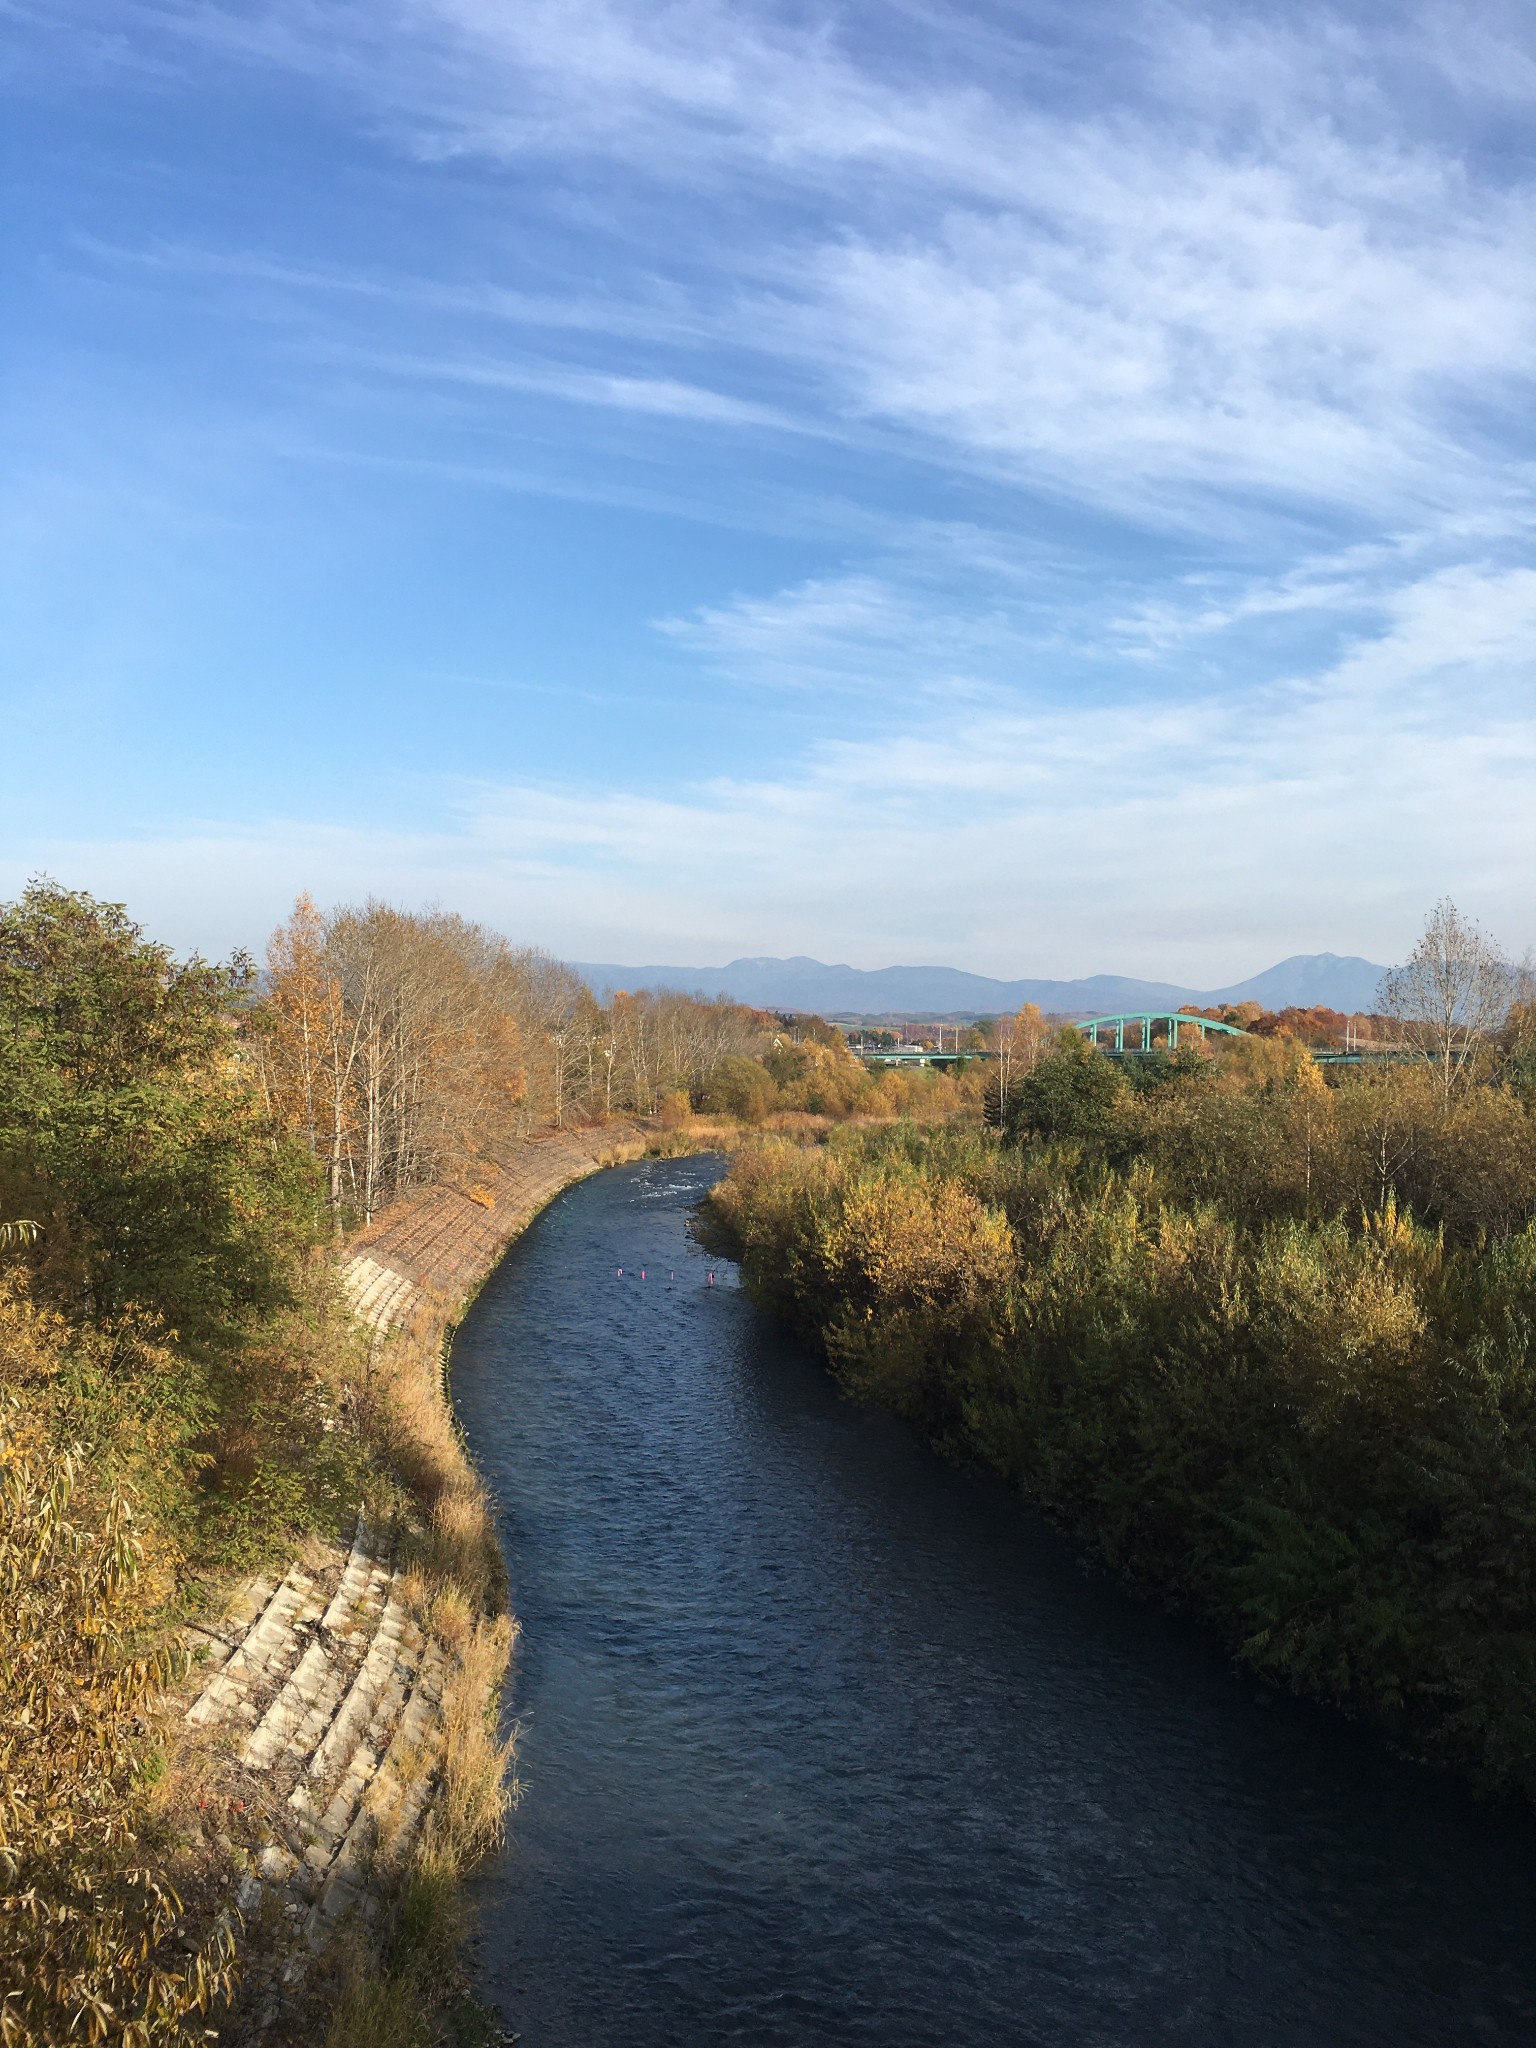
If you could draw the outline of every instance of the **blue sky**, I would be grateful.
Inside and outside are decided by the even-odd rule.
[[[445,903],[574,958],[715,962],[743,952],[946,963],[1004,975],[1137,971],[1213,987],[1298,950],[1400,957],[1442,891],[1520,951],[1535,938],[1536,774],[1536,19],[1518,6],[939,5],[626,4],[626,0],[0,1],[6,173],[0,891],[37,869],[118,898],[181,946],[257,945],[295,892]]]

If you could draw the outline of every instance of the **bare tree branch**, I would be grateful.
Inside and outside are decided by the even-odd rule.
[[[1517,974],[1492,938],[1473,920],[1464,917],[1448,897],[1436,904],[1409,961],[1384,976],[1378,999],[1381,1011],[1397,1020],[1404,1043],[1419,1053],[1437,1072],[1444,1097],[1473,1066],[1503,1024],[1517,986]]]

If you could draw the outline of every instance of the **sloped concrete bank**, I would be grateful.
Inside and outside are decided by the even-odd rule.
[[[385,1213],[341,1251],[340,1284],[367,1332],[367,1374],[392,1456],[420,1524],[405,1556],[396,1533],[360,1513],[351,1546],[313,1541],[283,1574],[246,1579],[216,1620],[189,1632],[199,1663],[186,1697],[181,1749],[229,1825],[239,1907],[246,1926],[246,1990],[224,2038],[275,2039],[314,2028],[327,2002],[315,1961],[339,1939],[366,1943],[415,1869],[460,1869],[492,1836],[504,1804],[492,1715],[517,1627],[507,1615],[494,1533],[483,1492],[453,1421],[443,1369],[450,1332],[509,1246],[553,1197],[578,1178],[644,1153],[647,1134],[627,1125],[541,1136],[504,1161],[489,1161],[469,1189],[433,1188]]]
[[[343,1265],[343,1283],[361,1320],[379,1332],[418,1325],[422,1312],[438,1321],[445,1337],[511,1244],[557,1193],[586,1174],[642,1155],[648,1135],[632,1124],[601,1128],[549,1134],[531,1140],[506,1162],[486,1161],[482,1178],[465,1190],[435,1187],[382,1213],[353,1243]]]

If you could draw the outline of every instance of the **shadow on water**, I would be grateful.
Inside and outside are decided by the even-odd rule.
[[[566,1192],[515,1247],[467,1320],[454,1349],[454,1394],[474,1452],[495,1493],[524,1644],[514,1681],[525,1792],[509,1847],[479,1882],[479,1985],[531,2048],[655,2048],[724,2042],[930,2048],[1038,2042],[1043,2048],[1528,2043],[1536,2036],[1536,1959],[1530,1913],[1536,1826],[1474,1803],[1448,1781],[1390,1757],[1371,1736],[1237,1677],[1201,1638],[1086,1572],[1070,1549],[1001,1486],[947,1466],[893,1419],[840,1401],[820,1366],[748,1303],[732,1273],[688,1240],[687,1216],[720,1165],[693,1159],[615,1169]]]

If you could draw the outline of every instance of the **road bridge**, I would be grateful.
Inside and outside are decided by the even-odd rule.
[[[1115,1013],[1081,1021],[1075,1028],[1111,1057],[1134,1057],[1152,1053],[1155,1028],[1165,1026],[1166,1048],[1171,1051],[1178,1048],[1180,1030],[1196,1029],[1203,1040],[1209,1035],[1243,1037],[1252,1035],[1232,1025],[1184,1012]],[[1363,1067],[1410,1061],[1419,1056],[1411,1047],[1400,1043],[1387,1044],[1349,1042],[1342,1048],[1308,1047],[1314,1062],[1327,1067]]]
[[[945,1069],[974,1060],[994,1060],[999,1056],[991,1050],[963,1049],[959,1051],[939,1051],[934,1049],[908,1046],[865,1051],[855,1044],[849,1049],[868,1067],[885,1067],[924,1066]]]
[[[1083,1020],[1074,1027],[1089,1037],[1090,1043],[1116,1055],[1145,1054],[1152,1052],[1155,1027],[1164,1025],[1166,1045],[1169,1050],[1178,1049],[1180,1028],[1198,1030],[1202,1041],[1209,1034],[1239,1037],[1249,1035],[1238,1027],[1185,1012],[1148,1012],[1120,1013]],[[1113,1045],[1103,1044],[1100,1031],[1113,1033]],[[1139,1041],[1131,1046],[1126,1042],[1128,1031]]]
[[[1342,1049],[1312,1049],[1312,1057],[1317,1063],[1329,1066],[1347,1066],[1357,1067],[1412,1062],[1425,1057],[1420,1051],[1410,1046],[1399,1044],[1370,1044]]]

